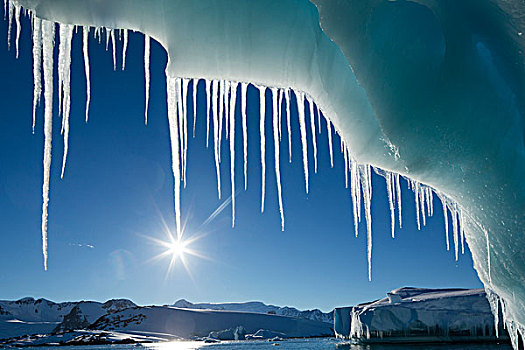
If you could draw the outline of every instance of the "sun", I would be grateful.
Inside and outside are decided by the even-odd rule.
[[[184,254],[188,251],[187,246],[189,242],[185,241],[181,239],[177,239],[172,242],[167,243],[168,248],[168,252],[173,256],[171,257],[175,259],[179,257],[184,260]]]

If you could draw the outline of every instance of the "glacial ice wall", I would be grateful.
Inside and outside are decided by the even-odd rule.
[[[373,0],[357,2],[315,0],[316,7],[306,0],[260,1],[155,1],[117,0],[108,2],[77,0],[4,0],[7,16],[16,31],[12,33],[17,54],[20,33],[19,16],[26,10],[33,18],[34,106],[44,97],[45,142],[42,226],[44,260],[47,264],[47,217],[53,120],[53,78],[59,78],[58,95],[64,140],[63,175],[66,165],[69,132],[71,40],[75,28],[83,27],[85,72],[88,77],[86,119],[89,114],[89,56],[86,51],[91,27],[99,37],[103,32],[115,58],[115,46],[119,36],[126,46],[128,29],[145,33],[146,102],[149,95],[149,40],[155,39],[167,50],[169,59],[166,69],[176,220],[180,233],[180,189],[186,182],[185,174],[187,142],[191,111],[186,110],[190,82],[205,79],[209,125],[217,170],[221,166],[219,149],[225,132],[233,158],[234,142],[249,142],[249,135],[234,135],[235,122],[245,124],[245,112],[239,122],[232,111],[238,97],[244,105],[248,82],[259,88],[262,103],[267,87],[271,92],[273,114],[267,117],[262,108],[259,119],[272,118],[273,135],[261,135],[262,172],[265,178],[265,142],[273,142],[279,156],[283,104],[289,105],[291,90],[297,96],[303,153],[306,192],[310,168],[307,159],[305,124],[323,116],[341,137],[348,185],[354,204],[354,222],[366,221],[368,238],[368,260],[372,252],[370,199],[372,195],[370,176],[374,170],[386,178],[394,236],[396,200],[400,204],[399,175],[407,177],[415,194],[418,225],[425,223],[425,216],[432,214],[433,194],[439,195],[444,207],[447,239],[450,220],[456,254],[466,239],[472,251],[475,267],[486,288],[493,292],[493,307],[503,312],[515,346],[525,324],[525,240],[524,229],[525,189],[521,181],[525,163],[523,117],[524,71],[522,25],[519,19],[523,12],[519,5],[507,0],[498,5],[487,1],[389,1]],[[280,194],[279,161],[268,168],[276,172],[278,193]],[[240,182],[231,163],[232,192]],[[55,34],[58,38],[58,62],[53,62]],[[265,184],[263,180],[260,209],[264,210]],[[235,219],[235,203],[232,203],[232,226]],[[55,63],[58,68],[58,77],[52,76]],[[285,222],[280,198],[282,228]]]

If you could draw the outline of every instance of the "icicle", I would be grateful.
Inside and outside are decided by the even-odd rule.
[[[183,107],[182,98],[183,94],[182,93],[182,82],[180,78],[177,78],[175,83],[176,91],[177,112],[178,116],[179,130],[180,152],[181,158],[181,169],[182,175],[184,172],[184,139],[185,131]]]
[[[222,132],[224,104],[224,90],[225,86],[224,81],[221,80],[219,83],[219,116],[218,114],[219,122],[219,140],[218,144],[219,156],[219,162],[221,159],[221,150],[222,136]]]
[[[399,228],[402,228],[402,215],[401,211],[402,209],[401,204],[402,206],[401,199],[401,191],[400,180],[400,176],[399,174],[395,174],[395,179],[396,185],[395,183],[397,195],[398,208],[398,212]]]
[[[217,80],[214,80],[212,87],[212,108],[213,112],[214,134],[214,145],[215,161],[217,180],[218,198],[221,199],[220,165],[219,150],[219,118],[217,110],[217,97],[219,88],[218,85],[219,85]]]
[[[417,225],[419,231],[421,229],[420,218],[420,210],[419,191],[419,183],[412,180],[410,180],[410,184],[413,186],[413,190],[415,195],[416,213],[417,217]]]
[[[393,192],[393,174],[391,173],[386,173],[385,179],[386,179],[387,194],[389,205],[391,217],[391,234],[392,238],[395,238],[395,234],[394,230],[395,224],[395,215],[394,204],[394,200],[393,195],[394,197],[395,192]]]
[[[225,130],[227,140],[228,139],[229,129],[228,124],[229,126],[229,119],[230,115],[229,110],[229,99],[231,87],[231,85],[230,81],[225,81],[225,93],[224,97],[225,113],[225,120],[226,126]]]
[[[125,70],[126,62],[126,56],[128,44],[128,30],[126,29],[124,29],[123,41],[124,41],[123,45],[122,60],[122,70]]]
[[[491,268],[491,263],[490,244],[488,232],[486,229],[483,229],[486,241],[487,256],[488,272],[489,278],[489,282],[492,283]]]
[[[144,59],[145,81],[145,123],[147,126],[148,120],[148,114],[150,86],[150,40],[150,36],[146,34],[145,37]]]
[[[114,71],[116,71],[116,66],[117,62],[116,57],[116,39],[115,34],[113,29],[109,29],[109,37],[112,43],[112,47],[113,65]]]
[[[305,183],[306,193],[308,193],[309,189],[308,159],[307,150],[307,139],[305,122],[305,118],[304,103],[305,98],[304,93],[300,92],[296,95],[297,97],[297,106],[299,119],[300,131],[302,147],[303,163],[305,179]]]
[[[193,79],[193,90],[192,88],[193,96],[193,117],[194,115],[193,122],[193,138],[195,138],[196,116],[197,118],[197,93],[198,83],[198,79]]]
[[[358,237],[358,222],[360,221],[359,216],[360,201],[358,201],[357,191],[360,191],[358,187],[359,181],[357,173],[358,169],[357,170],[357,165],[355,161],[351,161],[350,165],[351,183],[351,191],[353,211],[354,222],[355,236]]]
[[[313,102],[311,99],[307,98],[309,105],[310,120],[311,128],[312,141],[313,145],[314,157],[314,172],[317,173],[317,149],[316,136],[316,132],[315,119]]]
[[[433,216],[433,191],[430,187],[426,187],[426,197],[428,213],[428,217]]]
[[[43,164],[44,168],[43,185],[42,227],[43,254],[44,256],[44,269],[47,270],[47,225],[49,194],[49,186],[51,162],[52,135],[53,99],[53,51],[55,32],[55,28],[54,23],[47,21],[43,21],[42,29],[43,49],[44,88],[45,105],[44,112],[44,157]]]
[[[32,38],[33,40],[33,47],[32,51],[33,55],[33,76],[34,80],[33,103],[33,108],[32,131],[34,135],[36,120],[36,110],[37,106],[40,102],[42,91],[41,71],[42,65],[42,23],[40,18],[34,17]]]
[[[60,43],[59,50],[61,54],[61,61],[59,61],[59,65],[62,76],[61,83],[58,87],[62,89],[62,93],[59,89],[59,95],[63,93],[62,108],[62,112],[64,143],[63,163],[62,164],[61,178],[63,178],[67,159],[68,151],[69,127],[69,121],[71,97],[71,44],[74,26],[70,25],[66,25],[60,24]]]
[[[278,123],[279,139],[281,142],[282,134],[282,108],[283,94],[284,90],[283,89],[279,89],[279,93],[278,110]]]
[[[274,149],[275,153],[274,156],[275,166],[276,180],[278,196],[279,207],[281,218],[281,228],[284,232],[284,214],[282,196],[281,180],[280,171],[280,161],[279,128],[279,108],[277,91],[276,87],[271,89],[272,93],[273,115],[273,127]]]
[[[454,206],[452,210],[451,209],[453,228],[453,233],[455,252],[455,260],[458,261],[459,243],[459,239],[458,235],[459,235],[458,231],[457,216],[457,210],[455,206]]]
[[[4,0],[3,3],[4,1],[4,21],[6,18],[7,12],[8,0]]]
[[[266,169],[265,158],[265,93],[266,87],[259,87],[260,97],[260,137],[261,161],[262,179],[261,177],[262,184],[261,207],[261,212],[264,212],[265,190],[265,173]]]
[[[87,97],[85,111],[85,119],[88,123],[89,114],[90,98],[91,100],[90,93],[90,65],[89,60],[88,43],[89,27],[83,26],[83,50],[84,62],[86,81],[86,91]]]
[[[448,220],[448,211],[445,199],[443,198],[441,198],[443,208],[444,220],[445,229],[446,245],[447,251],[451,250],[450,249],[449,233]]]
[[[235,179],[234,175],[235,163],[235,111],[236,97],[237,83],[232,83],[231,88],[230,100],[229,103],[230,107],[229,109],[230,113],[229,120],[229,124],[230,158],[230,164],[231,186],[231,191],[232,203],[231,201],[232,209],[232,227],[236,226],[235,225]]]
[[[245,192],[247,189],[247,173],[248,153],[247,144],[248,146],[247,123],[247,113],[246,109],[247,91],[248,83],[241,83],[241,113],[242,119],[243,141],[243,145],[244,167],[244,184]]]
[[[209,144],[209,134],[210,118],[211,98],[211,81],[210,81],[206,79],[205,81],[206,99],[206,103],[207,107],[206,112],[206,148],[208,148]]]
[[[315,105],[315,109],[317,114],[318,124],[318,133],[321,134],[321,112],[317,105]]]
[[[174,193],[175,213],[176,219],[177,237],[180,238],[182,233],[181,232],[180,195],[180,151],[179,147],[180,143],[179,136],[179,128],[177,116],[177,95],[176,78],[166,77],[167,84],[168,116],[169,126],[170,142],[171,146],[172,170],[174,177]]]
[[[418,184],[419,190],[419,194],[420,204],[421,214],[423,226],[426,226],[426,222],[425,203],[425,191],[424,186],[422,186]]]
[[[343,150],[344,160],[345,178],[345,188],[348,188],[348,171],[349,167],[348,152],[346,145],[345,144]]]
[[[286,89],[285,92],[286,107],[287,127],[288,136],[289,156],[289,161],[291,164],[292,158],[292,146],[291,131],[291,127],[290,106],[290,89]]]
[[[361,171],[361,181],[363,185],[363,195],[365,211],[365,215],[367,227],[367,247],[368,269],[368,273],[369,281],[371,281],[372,272],[372,230],[371,207],[371,197],[372,191],[370,178],[371,176],[370,165],[363,165]]]
[[[464,243],[465,241],[464,227],[463,212],[460,210],[458,214],[460,215],[458,216],[459,222],[459,229],[461,241],[461,251],[463,255],[465,251]]]
[[[330,156],[330,160],[331,168],[333,168],[333,145],[332,134],[331,121],[328,119],[326,119],[327,125],[328,143]]]
[[[111,34],[108,32],[112,29],[105,28],[104,26],[104,29],[106,33],[106,51],[109,51],[109,46],[110,38]]]
[[[15,9],[12,1],[8,1],[8,33],[7,38],[8,50],[10,50],[11,37],[12,25],[12,21],[14,14]]]
[[[187,107],[187,97],[188,93],[189,79],[182,79],[182,92],[183,126],[184,145],[183,154],[183,177],[184,189],[186,186],[186,180],[187,158],[187,151],[188,131],[187,112],[188,114]]]
[[[20,57],[19,56],[19,44],[21,29],[20,17],[21,7],[19,6],[15,6],[15,12],[16,32],[16,39],[15,43],[16,51],[16,58]]]

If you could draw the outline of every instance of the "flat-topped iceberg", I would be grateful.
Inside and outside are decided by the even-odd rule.
[[[442,289],[400,288],[387,293],[387,297],[379,300],[353,307],[341,308],[336,309],[335,326],[336,336],[344,338],[350,338],[364,343],[427,342],[508,341],[508,334],[504,331],[502,321],[495,325],[491,309],[484,290],[480,289]]]

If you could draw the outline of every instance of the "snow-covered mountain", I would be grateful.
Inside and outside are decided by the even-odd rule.
[[[333,324],[333,312],[324,313],[318,309],[308,310],[303,311],[290,307],[281,307],[273,305],[268,305],[261,302],[226,303],[192,303],[184,299],[181,299],[173,304],[174,307],[191,309],[212,310],[220,310],[233,311],[248,312],[266,314],[272,314],[282,316],[301,318]]]
[[[132,301],[125,299],[113,299],[104,303],[89,301],[78,302],[64,318],[62,322],[55,328],[55,332],[75,330],[76,329],[84,329],[96,321],[97,319],[106,314],[137,306]]]
[[[30,297],[26,297],[15,301],[0,300],[0,316],[8,316],[20,320],[32,322],[61,322],[64,316],[69,313],[76,303],[72,302],[56,303],[42,298],[36,300]]]
[[[242,328],[246,335],[255,334],[260,330],[269,331],[265,333],[285,334],[286,337],[304,337],[332,335],[332,315],[317,310],[301,311],[294,308],[273,306],[258,302],[218,304],[193,304],[184,300],[180,300],[174,304],[178,307],[164,306],[141,307],[126,299],[113,299],[106,302],[84,301],[57,303],[44,299],[25,298],[15,301],[0,301],[0,339],[11,338],[9,342],[28,341],[32,343],[37,339],[44,341],[42,336],[28,337],[28,335],[45,335],[46,339],[56,335],[62,340],[71,338],[76,331],[89,329],[89,334],[99,331],[114,331],[147,334],[163,334],[165,339],[196,337],[207,337],[211,332],[228,333],[229,329]],[[83,333],[77,336],[87,336]],[[101,338],[96,334],[95,339]]]
[[[266,330],[276,333],[282,334],[286,337],[310,337],[333,336],[332,324],[302,318],[288,317],[269,314],[219,310],[201,310],[182,308],[153,306],[147,307],[129,308],[121,311],[108,314],[100,318],[88,328],[92,329],[133,333],[163,334],[188,339],[198,337],[206,337],[212,332],[228,330],[242,327],[245,334],[254,334],[260,330]]]
[[[0,339],[15,337],[27,334],[43,334],[53,332],[84,328],[90,325],[100,317],[110,312],[121,310],[130,307],[137,306],[132,302],[125,299],[118,299],[110,300],[104,303],[90,301],[70,302],[57,303],[44,299],[36,299],[29,297],[14,301],[4,300],[0,300]]]

